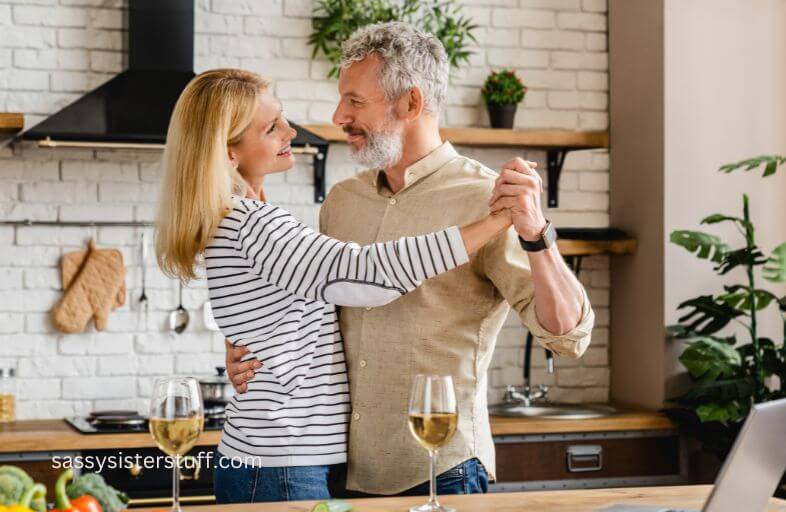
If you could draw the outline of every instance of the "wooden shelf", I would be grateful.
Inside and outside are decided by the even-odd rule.
[[[557,241],[561,256],[589,256],[605,254],[619,255],[622,254],[631,254],[635,252],[637,247],[637,241],[634,239],[628,239],[601,241],[596,241],[574,240],[567,239]]]
[[[14,134],[22,130],[24,126],[24,116],[20,113],[0,113],[0,133],[5,134]]]
[[[523,130],[497,129],[477,127],[440,128],[441,136],[453,144],[487,147],[526,147],[544,149],[584,149],[607,148],[609,144],[608,132],[587,132],[556,130]],[[346,135],[338,125],[311,124],[302,126],[330,142],[346,142]]]
[[[497,129],[477,127],[440,128],[442,138],[456,145],[463,145],[479,147],[498,147],[525,148],[543,150],[547,153],[548,189],[547,205],[552,208],[558,207],[558,189],[559,179],[566,154],[573,150],[609,148],[609,132],[588,132],[561,130],[537,130]],[[302,126],[330,142],[346,142],[346,135],[338,125],[311,124]]]
[[[556,228],[559,236],[558,245],[561,254],[565,257],[576,257],[606,254],[618,255],[635,253],[637,246],[637,240],[618,229],[612,228]]]

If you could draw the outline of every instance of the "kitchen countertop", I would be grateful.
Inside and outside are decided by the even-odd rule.
[[[496,493],[439,497],[441,503],[455,507],[458,512],[523,512],[529,510],[560,512],[597,512],[603,508],[616,504],[622,504],[676,507],[700,510],[712,487],[708,485],[694,486],[631,488],[587,490],[523,492],[517,493]],[[186,507],[188,512],[301,512],[309,512],[316,502],[310,501]],[[348,500],[360,512],[407,511],[410,506],[424,504],[426,497],[398,497]],[[773,499],[767,511],[786,511],[786,501]],[[161,509],[137,509],[137,512],[153,512]]]
[[[155,446],[151,437],[148,433],[112,434],[98,434],[88,435],[80,434],[62,420],[28,420],[9,423],[0,423],[0,453],[9,453],[43,451],[75,451],[95,449],[138,448]],[[626,412],[609,417],[584,420],[557,420],[526,418],[513,418],[491,417],[492,435],[512,435],[641,430],[666,430],[675,428],[673,423],[662,414],[655,412]],[[218,445],[221,431],[209,431],[202,434],[197,445]]]

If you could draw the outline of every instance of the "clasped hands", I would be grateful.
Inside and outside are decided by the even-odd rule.
[[[492,194],[488,204],[493,215],[509,215],[512,225],[521,238],[528,241],[535,241],[539,239],[542,231],[546,224],[546,220],[541,209],[541,195],[543,191],[543,184],[542,180],[535,170],[537,163],[517,157],[503,164],[501,173],[496,180]]]

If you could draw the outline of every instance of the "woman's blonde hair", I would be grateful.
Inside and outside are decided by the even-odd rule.
[[[236,69],[216,69],[203,72],[190,81],[181,94],[175,106],[169,123],[163,159],[163,180],[157,219],[155,244],[158,263],[165,274],[186,281],[196,278],[195,270],[198,259],[218,226],[232,207],[231,194],[245,195],[248,186],[238,171],[232,167],[228,154],[228,146],[238,142],[254,116],[258,96],[269,86],[269,82],[255,73]]]

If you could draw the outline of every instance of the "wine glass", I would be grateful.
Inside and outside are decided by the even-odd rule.
[[[173,459],[173,499],[172,512],[181,512],[179,500],[180,488],[180,458],[192,449],[203,429],[204,421],[203,402],[198,381],[189,377],[178,377],[176,378],[163,378],[156,381],[150,405],[149,430],[157,446]]]
[[[436,489],[436,470],[438,449],[449,442],[457,428],[458,416],[455,393],[452,378],[448,376],[425,375],[419,374],[414,377],[411,390],[409,405],[409,428],[414,437],[423,447],[429,451],[430,461],[430,498],[427,504],[411,508],[409,512],[455,512],[455,509],[441,505],[437,502]]]

